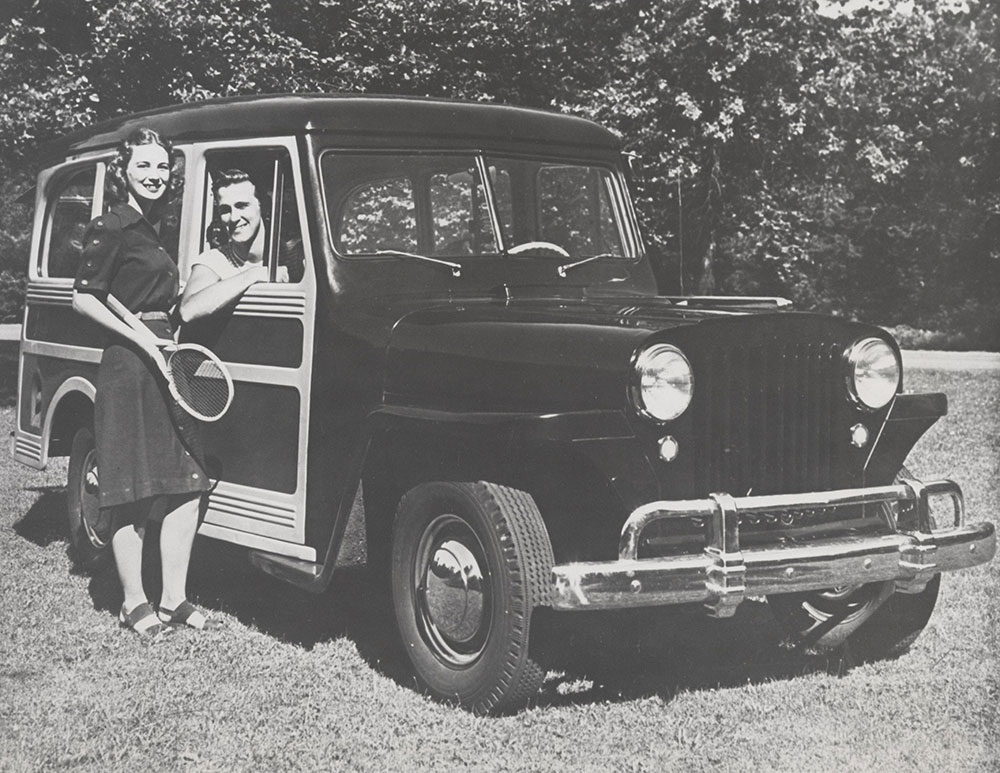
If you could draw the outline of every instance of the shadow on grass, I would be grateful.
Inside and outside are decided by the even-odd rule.
[[[228,612],[244,624],[266,634],[308,650],[331,639],[345,636],[354,642],[361,657],[377,670],[400,683],[407,683],[407,669],[396,641],[394,625],[389,613],[374,590],[366,567],[362,565],[338,568],[328,589],[319,595],[302,590],[263,573],[249,563],[245,550],[213,540],[197,540],[193,552],[188,584],[192,599],[207,608]]]
[[[847,652],[819,655],[782,647],[782,633],[766,604],[747,600],[732,619],[713,620],[696,611],[682,609],[587,613],[556,613],[540,609],[533,618],[532,645],[536,658],[558,676],[548,678],[533,703],[538,706],[558,706],[632,700],[653,695],[667,701],[680,692],[724,688],[793,678],[810,673],[843,674],[852,666]],[[361,657],[374,669],[402,685],[413,686],[405,655],[398,643],[391,612],[375,591],[365,565],[339,568],[328,591],[316,595],[276,580],[251,566],[242,548],[203,538],[195,543],[188,583],[191,599],[207,609],[230,613],[246,626],[309,651],[318,644],[343,636],[353,640]],[[64,490],[58,487],[32,489],[41,495],[13,530],[36,545],[48,545],[66,539]],[[91,575],[88,590],[96,608],[116,615],[123,597],[112,563]],[[159,597],[158,525],[149,524],[144,555],[144,581],[152,601]]]
[[[25,488],[26,491],[36,492],[40,495],[22,519],[16,522],[13,527],[15,533],[34,544],[42,547],[67,539],[66,513],[66,496],[64,488],[60,486]]]
[[[683,608],[592,613],[544,614],[538,618],[539,658],[561,676],[547,679],[537,700],[538,705],[567,705],[632,700],[652,695],[668,701],[681,692],[735,687],[791,679],[813,672],[841,676],[853,666],[847,648],[821,654],[790,646],[765,602],[745,601],[731,619],[712,619],[693,608]],[[559,647],[555,654],[542,648]]]
[[[546,681],[534,704],[555,706],[629,700],[655,695],[668,700],[681,691],[724,688],[787,679],[811,673],[843,674],[851,667],[845,651],[821,655],[784,647],[783,636],[766,603],[747,601],[730,620],[712,620],[693,610],[671,610],[573,614],[538,611],[532,629],[534,655],[551,671],[562,674]],[[362,658],[374,669],[404,686],[414,685],[405,655],[398,643],[391,611],[378,597],[365,566],[339,568],[328,591],[317,595],[292,587],[254,569],[239,548],[208,540],[196,544],[189,586],[197,592],[196,600],[207,608],[223,610],[259,631],[307,649],[342,635],[353,640]]]

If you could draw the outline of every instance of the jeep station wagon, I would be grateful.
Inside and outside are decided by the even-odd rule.
[[[161,221],[161,237],[185,275],[214,232],[212,179],[229,168],[246,170],[266,199],[271,277],[288,253],[302,262],[289,283],[258,283],[214,320],[181,333],[212,348],[232,369],[236,396],[223,420],[202,426],[213,487],[200,534],[245,547],[258,567],[314,592],[329,585],[352,513],[364,513],[362,536],[373,583],[384,583],[416,681],[427,693],[480,713],[513,712],[530,702],[545,674],[531,645],[533,611],[581,615],[593,610],[699,605],[708,616],[730,617],[745,598],[767,598],[777,618],[800,643],[821,648],[849,643],[866,658],[892,655],[905,649],[925,625],[936,601],[941,573],[990,561],[996,548],[993,524],[965,522],[961,489],[949,480],[915,480],[903,465],[912,444],[947,410],[945,395],[905,393],[898,345],[883,329],[847,320],[791,311],[780,298],[659,297],[631,203],[620,142],[609,130],[580,118],[502,106],[421,99],[304,95],[209,101],[124,117],[75,133],[48,147],[40,172],[21,350],[15,458],[41,470],[53,456],[69,456],[68,513],[76,559],[90,565],[106,554],[109,536],[101,527],[92,422],[95,376],[105,335],[71,309],[71,297],[84,225],[109,207],[104,178],[114,147],[136,127],[149,126],[173,141],[183,167],[184,191]]]

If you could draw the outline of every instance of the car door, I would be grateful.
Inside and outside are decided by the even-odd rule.
[[[189,164],[186,182],[201,200],[202,222],[188,231],[182,276],[190,270],[190,258],[226,238],[215,208],[212,184],[222,171],[243,170],[253,180],[267,229],[265,261],[272,281],[252,285],[235,304],[181,330],[184,338],[206,344],[229,365],[236,390],[230,410],[219,421],[201,425],[209,473],[217,482],[208,499],[206,515],[199,533],[250,547],[315,561],[315,550],[305,546],[306,456],[308,433],[314,320],[315,276],[310,268],[312,252],[305,217],[303,184],[294,137],[245,142],[203,143],[193,146],[193,163]],[[291,281],[275,282],[282,265]]]

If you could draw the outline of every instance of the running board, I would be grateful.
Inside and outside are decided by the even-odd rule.
[[[323,570],[323,564],[267,552],[253,550],[249,552],[249,557],[252,564],[263,571],[279,579],[308,590],[317,591],[322,589],[318,587]]]

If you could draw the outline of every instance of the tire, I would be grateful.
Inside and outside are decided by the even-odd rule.
[[[791,635],[798,644],[819,649],[833,649],[843,644],[868,621],[893,593],[895,582],[889,581],[797,593],[768,596],[768,604],[778,621]]]
[[[67,511],[71,557],[77,566],[91,573],[103,567],[111,561],[111,518],[103,517],[99,508],[96,446],[93,431],[90,427],[81,427],[75,434],[72,442],[67,479]]]
[[[832,649],[848,643],[853,658],[860,662],[896,657],[906,651],[927,624],[937,600],[940,583],[940,573],[933,576],[923,590],[914,594],[895,592],[895,582],[891,581],[768,597],[768,603],[777,620],[799,644],[820,649]],[[904,466],[895,480],[911,475]]]
[[[548,535],[533,498],[521,491],[489,483],[431,482],[413,488],[401,499],[393,531],[391,579],[393,606],[400,637],[420,687],[435,698],[454,702],[478,714],[504,714],[524,708],[542,684],[544,671],[528,652],[532,613],[537,606],[548,606],[553,557]]]

